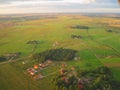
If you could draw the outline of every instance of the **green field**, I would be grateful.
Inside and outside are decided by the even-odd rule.
[[[8,53],[12,53],[21,52],[21,54],[19,58],[29,57],[34,47],[35,46],[26,44],[28,41],[32,40],[36,40],[40,42],[36,47],[33,53],[37,53],[45,51],[50,49],[54,49],[53,44],[58,41],[56,48],[61,48],[77,50],[78,51],[77,56],[81,57],[77,60],[70,61],[66,62],[68,65],[68,69],[72,66],[78,66],[82,69],[89,70],[95,69],[97,67],[105,65],[106,66],[110,68],[113,73],[116,80],[120,82],[120,30],[120,26],[118,25],[111,25],[112,22],[119,22],[120,24],[120,19],[112,18],[97,17],[93,17],[78,15],[56,15],[56,17],[54,18],[49,18],[37,19],[20,21],[19,19],[17,20],[10,20],[0,21],[0,56],[2,56]],[[24,71],[28,68],[33,67],[33,65],[38,63],[34,60],[29,59],[31,58],[24,58],[26,59],[15,61],[13,60],[8,63],[4,64],[4,61],[0,61],[0,90],[54,90],[55,87],[51,82],[52,79],[56,74],[50,76],[39,80],[37,81],[34,80],[30,77],[24,74]],[[46,74],[48,74],[59,70],[59,62],[57,62],[56,66],[52,66],[42,71],[41,73]],[[75,29],[71,28],[71,26],[75,26],[77,25],[84,26],[88,26],[89,28],[88,30],[84,29]],[[78,35],[82,37],[83,38],[71,38],[72,35]],[[105,30],[109,30],[110,28],[113,32],[108,32]],[[22,62],[26,62],[26,64],[22,64]],[[107,25],[103,24],[106,23]]]

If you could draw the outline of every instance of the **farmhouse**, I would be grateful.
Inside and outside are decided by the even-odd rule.
[[[52,63],[52,60],[48,59],[48,60],[45,61],[47,62],[41,63],[38,65],[43,68],[48,66],[48,65]]]
[[[44,78],[44,76],[40,74],[37,75],[33,77],[35,80],[36,80]]]
[[[62,65],[63,69],[65,67],[67,67],[67,65],[68,64],[64,63]]]
[[[35,72],[31,71],[30,73],[31,75],[35,75]]]
[[[38,65],[34,65],[34,69],[38,69],[40,67]]]
[[[78,87],[80,90],[84,90],[84,85],[82,83],[78,83]]]
[[[27,69],[27,72],[31,75],[35,75],[36,71],[37,72],[34,68],[31,68]]]
[[[62,75],[68,72],[66,71],[68,70],[66,70],[62,68],[60,70],[60,74]]]
[[[40,63],[39,66],[43,68],[45,67],[45,64],[44,63]]]
[[[53,63],[52,62],[52,60],[48,59],[46,62],[49,64]]]

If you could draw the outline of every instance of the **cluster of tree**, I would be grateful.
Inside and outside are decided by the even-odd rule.
[[[76,29],[87,29],[88,31],[89,27],[87,26],[75,25],[77,26],[71,26],[71,28]]]
[[[71,36],[73,39],[78,38],[78,39],[83,38],[81,35],[73,35]]]
[[[79,79],[75,77],[77,76],[73,75],[75,74],[71,75],[66,74],[62,75],[58,75],[53,78],[53,82],[56,87],[56,90],[120,90],[120,82],[116,81],[113,76],[110,70],[109,69],[109,68],[103,66],[101,67],[100,67],[94,70],[90,71],[83,71],[78,68],[76,68],[76,69]]]
[[[113,30],[105,30],[108,32],[113,32]]]
[[[6,61],[7,60],[4,56],[0,56],[0,62]]]
[[[41,53],[34,54],[32,57],[34,59],[40,62],[44,62],[46,60],[50,59],[51,60],[60,61],[64,61],[73,60],[77,52],[77,51],[69,49],[66,49],[60,48],[58,49],[54,49],[45,51]]]
[[[78,90],[77,83],[78,82],[76,78],[74,77],[76,76],[71,75],[73,76],[67,77],[65,76],[67,75],[58,75],[60,76],[56,76],[53,80],[52,83],[56,86],[55,89],[58,90]]]
[[[21,54],[21,52],[18,52],[14,53],[8,53],[3,56],[8,60],[9,60],[12,59],[10,60],[18,58]]]
[[[35,40],[31,40],[26,43],[27,44],[39,44],[39,41]]]
[[[111,32],[116,33],[120,33],[119,29],[114,30],[108,29],[110,30],[106,30],[106,32],[113,33]]]

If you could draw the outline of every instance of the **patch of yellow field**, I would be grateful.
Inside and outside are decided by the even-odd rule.
[[[102,18],[101,21],[101,23],[104,23],[110,25],[108,26],[116,27],[120,27],[120,20],[119,19],[117,20],[118,19],[108,18]]]
[[[120,63],[109,63],[105,64],[105,66],[112,67],[120,67]]]
[[[59,16],[53,19],[54,18],[48,18],[44,19],[46,18],[42,19],[41,19],[29,21],[22,22],[21,25],[31,25],[36,26],[43,25],[47,23],[57,23],[62,22],[60,23],[64,22],[65,23],[66,22],[76,20],[74,21],[79,20],[82,22],[89,22],[87,23],[92,22],[93,22],[93,19],[87,16],[77,15],[62,15],[64,16]]]

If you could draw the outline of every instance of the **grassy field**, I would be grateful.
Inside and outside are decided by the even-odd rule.
[[[67,62],[68,66],[68,68],[72,66],[78,66],[82,69],[93,69],[97,67],[105,65],[105,66],[109,67],[112,71],[116,80],[120,81],[120,29],[120,25],[116,25],[113,23],[120,23],[120,19],[99,17],[93,17],[78,15],[59,15],[55,18],[48,18],[31,20],[27,20],[21,21],[17,20],[16,22],[11,20],[9,21],[0,22],[0,56],[7,54],[5,53],[10,53],[21,52],[22,55],[19,57],[25,57],[29,56],[34,46],[26,44],[27,42],[31,40],[36,40],[41,42],[37,45],[37,46],[34,53],[41,52],[42,52],[49,49],[53,49],[53,43],[58,42],[57,48],[64,48],[76,50],[78,51],[79,60],[75,61],[75,60]],[[55,75],[52,75],[43,79],[36,81],[24,74],[24,70],[30,67],[34,67],[32,66],[37,63],[33,60],[29,59],[20,60],[18,61],[0,65],[0,90],[54,90],[55,86],[52,85],[51,81],[53,76]],[[50,73],[56,71],[58,71],[60,67],[59,66],[54,66],[42,71],[43,75],[44,74]],[[84,29],[74,29],[70,27],[75,25],[88,26],[89,30],[88,31]],[[70,37],[73,35],[79,35],[83,37],[83,38],[78,39],[74,39]],[[106,32],[108,31],[105,31],[110,29],[114,30],[112,31],[114,32]],[[23,60],[27,64],[22,64]]]

